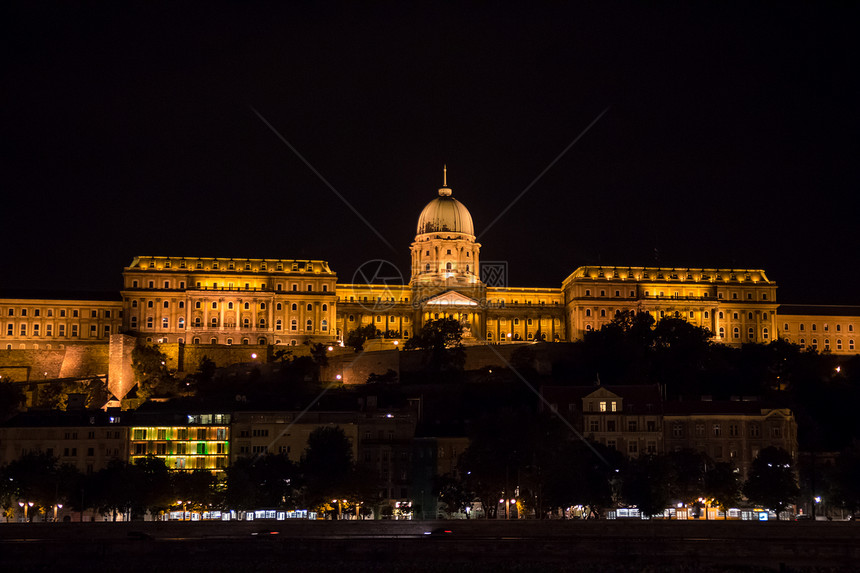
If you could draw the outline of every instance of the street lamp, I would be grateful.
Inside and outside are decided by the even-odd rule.
[[[53,516],[54,522],[57,522],[58,512],[59,509],[62,509],[63,505],[64,504],[56,504],[54,507],[54,518]]]
[[[26,502],[20,501],[18,505],[24,509],[24,520],[25,522],[29,522],[28,514],[28,510],[34,506],[34,502]]]

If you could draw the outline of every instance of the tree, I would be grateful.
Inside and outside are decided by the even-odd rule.
[[[472,501],[475,499],[475,494],[467,488],[464,482],[456,476],[449,473],[437,477],[434,485],[438,495],[439,500],[445,505],[445,511],[449,516],[458,512],[465,512],[466,508],[471,506]],[[467,519],[470,513],[466,513]]]
[[[437,352],[442,351],[448,348],[454,348],[462,346],[462,325],[456,318],[443,318],[426,322],[418,332],[405,343],[404,348],[408,350],[417,349],[428,349]]]
[[[427,350],[430,354],[426,369],[433,374],[438,374],[444,372],[457,373],[462,372],[465,362],[465,354],[462,347],[462,324],[455,318],[444,318],[436,320],[431,320],[424,324],[420,330],[404,344],[404,350]]]
[[[377,329],[373,324],[369,324],[362,327],[359,327],[349,332],[345,341],[345,345],[353,348],[355,352],[360,352],[363,348],[365,341],[372,339],[377,338]]]
[[[672,494],[671,485],[674,480],[674,470],[668,458],[660,455],[650,455],[630,460],[623,474],[622,488],[623,496],[627,503],[637,506],[641,512],[648,516],[660,515],[669,506],[672,500]]]
[[[246,457],[240,458],[226,470],[226,506],[241,509],[252,509],[264,507],[296,507],[295,495],[298,478],[298,467],[284,454],[270,454],[258,457]]]
[[[170,484],[173,497],[170,504],[181,499],[186,510],[190,509],[205,510],[209,508],[215,500],[215,489],[217,481],[213,472],[203,469],[197,469],[190,471],[178,471],[171,474]]]
[[[216,363],[205,355],[199,360],[197,371],[185,378],[185,385],[196,394],[211,394],[215,373],[217,369]]]
[[[833,492],[835,502],[855,515],[860,509],[860,441],[855,441],[851,447],[841,452],[837,460],[833,478],[834,483]]]
[[[311,506],[320,507],[332,499],[346,499],[350,492],[352,478],[354,473],[352,445],[340,426],[316,428],[308,437],[308,444],[300,463],[301,473],[304,480],[307,503]]]
[[[706,454],[690,449],[683,449],[679,451],[667,453],[668,460],[673,469],[674,475],[672,493],[674,498],[687,504],[692,503],[705,495],[705,483],[706,467],[713,464]]]
[[[0,383],[0,420],[4,420],[14,415],[25,402],[26,398],[21,386],[12,382],[11,380],[5,380]]]
[[[369,384],[374,384],[385,385],[396,384],[398,380],[398,376],[397,372],[391,369],[389,369],[383,374],[371,373],[368,377],[366,383]]]
[[[150,346],[139,342],[132,351],[132,367],[138,382],[138,397],[145,398],[160,395],[175,395],[178,390],[178,384],[174,375],[167,367],[167,356],[158,349],[157,345]]]
[[[130,472],[130,479],[134,482],[136,491],[136,506],[155,515],[168,509],[175,501],[171,491],[171,475],[163,459],[152,456],[136,459],[133,467],[129,468]]]
[[[34,502],[34,509],[30,512],[31,519],[34,512],[47,510],[58,503],[65,503],[72,495],[74,486],[79,481],[79,473],[74,466],[59,463],[57,459],[45,453],[33,452],[24,455],[5,466],[0,473],[0,478],[3,488],[0,492],[5,507],[16,506],[19,501]]]
[[[531,459],[531,454],[534,445],[533,418],[526,413],[506,412],[483,418],[474,424],[469,446],[461,455],[458,462],[458,472],[462,479],[464,489],[475,493],[475,498],[481,501],[486,517],[495,517],[497,504],[500,497],[509,497],[516,483],[519,470],[526,467]]]
[[[113,459],[107,465],[95,475],[91,483],[92,487],[91,494],[91,505],[104,513],[110,513],[114,522],[119,514],[130,517],[134,512],[138,494],[137,487],[137,480],[131,465],[119,459]],[[142,513],[143,508],[138,505],[137,510]]]
[[[743,487],[743,493],[752,502],[780,513],[792,504],[796,499],[799,493],[792,461],[790,454],[782,449],[771,446],[763,449],[752,463],[749,476]]]
[[[714,500],[718,507],[725,511],[731,507],[736,506],[740,498],[741,490],[741,484],[737,470],[731,463],[725,462],[717,462],[706,471],[704,478],[704,490],[705,496]]]

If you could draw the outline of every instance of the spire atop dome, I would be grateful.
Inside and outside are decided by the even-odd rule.
[[[447,166],[443,163],[443,187],[438,190],[439,196],[449,196],[452,194],[452,190],[447,186]]]

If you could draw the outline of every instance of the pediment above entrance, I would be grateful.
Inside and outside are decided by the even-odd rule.
[[[448,306],[453,307],[475,307],[479,306],[479,302],[456,291],[448,291],[446,292],[426,300],[424,304],[428,306],[444,307]]]

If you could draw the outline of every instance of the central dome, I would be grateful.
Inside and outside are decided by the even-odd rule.
[[[418,221],[417,234],[440,232],[453,232],[474,235],[474,230],[471,215],[465,206],[451,195],[451,188],[444,187],[439,190],[439,196],[428,203],[422,211]]]

